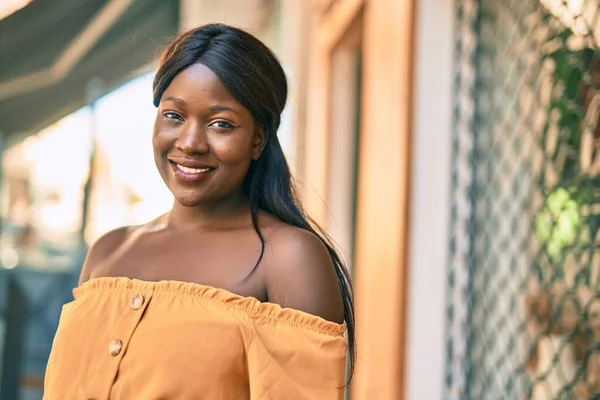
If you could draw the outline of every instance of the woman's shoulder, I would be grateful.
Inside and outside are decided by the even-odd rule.
[[[156,225],[160,223],[162,216],[155,220],[139,226],[125,226],[114,229],[104,234],[93,243],[88,251],[82,270],[79,284],[83,283],[89,279],[95,269],[104,262],[124,244],[129,240],[139,234],[153,229]]]
[[[344,310],[340,287],[331,255],[322,239],[313,232],[278,221],[272,221],[265,225],[264,233],[266,244],[264,271],[269,301],[279,304],[284,307],[294,308],[339,323],[343,321]]]
[[[81,273],[79,283],[80,285],[90,279],[93,270],[111,254],[115,252],[126,240],[132,230],[132,227],[124,226],[112,230],[104,234],[91,245],[88,251]]]
[[[296,226],[287,223],[270,214],[264,213],[259,220],[259,226],[264,237],[269,255],[280,265],[284,264],[289,265],[289,263],[284,263],[290,259],[296,260],[299,255],[303,258],[309,258],[318,265],[326,265],[333,268],[332,260],[326,245],[322,238],[312,231]]]
[[[277,241],[283,240],[284,241],[294,241],[298,239],[302,239],[302,241],[309,240],[314,240],[321,241],[318,237],[309,231],[288,223],[273,215],[265,211],[263,211],[258,214],[258,225],[268,241],[276,240]]]
[[[105,255],[110,253],[113,251],[123,243],[135,227],[128,226],[124,226],[112,230],[104,234],[92,244],[89,251],[90,255]]]

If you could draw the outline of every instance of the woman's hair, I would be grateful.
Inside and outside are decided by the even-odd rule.
[[[153,102],[157,108],[163,94],[171,82],[182,70],[199,62],[213,71],[235,99],[250,111],[257,123],[264,127],[266,139],[265,147],[259,159],[252,162],[243,185],[244,192],[249,201],[253,226],[261,242],[261,251],[253,271],[257,268],[263,257],[265,249],[265,240],[256,220],[258,211],[263,210],[279,218],[287,224],[306,230],[319,237],[326,247],[333,261],[343,297],[345,322],[347,326],[350,357],[350,377],[353,371],[355,355],[355,327],[352,288],[349,274],[341,258],[334,248],[328,236],[303,212],[296,195],[290,171],[277,136],[281,115],[287,100],[287,82],[285,74],[275,55],[259,40],[245,31],[222,24],[209,24],[184,33],[168,46],[161,57],[159,67],[153,82]]]

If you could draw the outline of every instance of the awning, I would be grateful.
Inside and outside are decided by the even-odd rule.
[[[31,4],[0,21],[0,131],[12,140],[31,134],[69,114],[88,103],[88,89],[91,79],[98,78],[103,82],[100,95],[110,92],[138,74],[141,68],[149,66],[165,44],[177,33],[179,17],[179,0],[35,0]]]

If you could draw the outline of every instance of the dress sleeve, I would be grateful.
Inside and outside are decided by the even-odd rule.
[[[345,326],[321,320],[316,322],[316,317],[307,316],[311,323],[305,324],[298,320],[276,321],[260,319],[254,321],[254,334],[247,353],[250,390],[252,400],[282,399],[293,400],[340,400],[344,398],[346,382],[346,362],[347,344],[344,336]]]

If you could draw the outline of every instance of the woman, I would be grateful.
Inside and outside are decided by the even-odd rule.
[[[215,23],[184,33],[166,49],[154,80],[154,104],[158,109],[153,136],[156,166],[175,199],[171,212],[143,226],[117,229],[105,235],[90,249],[73,302],[64,306],[46,373],[45,400],[64,399],[342,399],[344,391],[347,347],[353,362],[354,342],[354,321],[351,288],[345,267],[328,241],[311,227],[295,199],[289,170],[276,134],[287,95],[287,82],[281,66],[268,48],[247,32]]]

